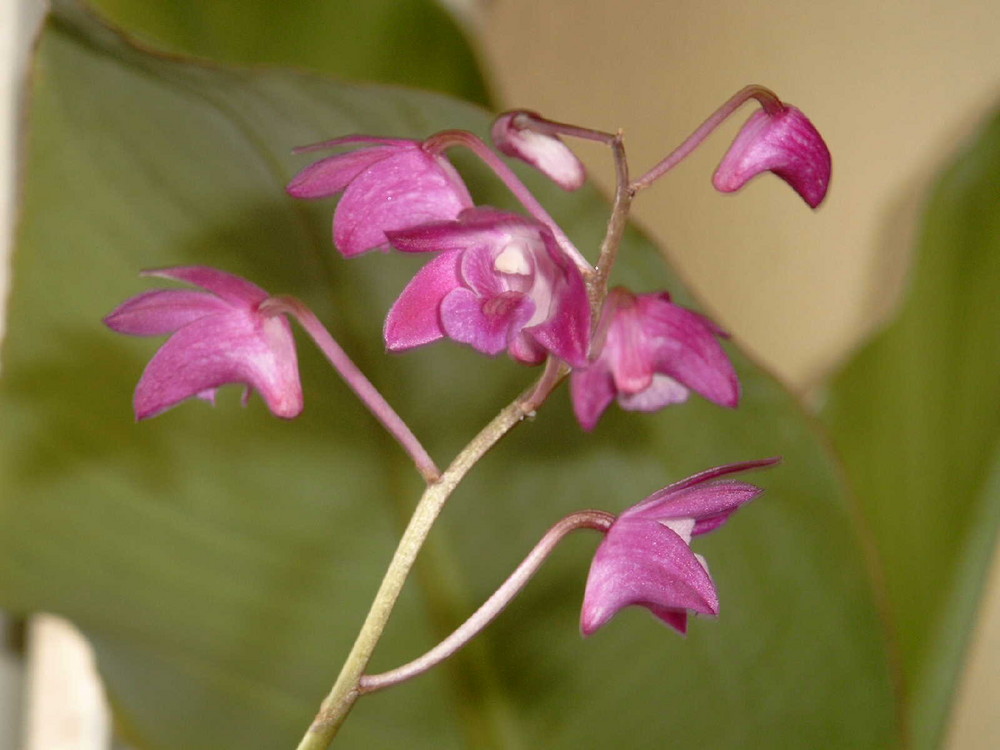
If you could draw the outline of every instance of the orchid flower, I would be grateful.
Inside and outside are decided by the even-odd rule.
[[[597,334],[598,352],[588,366],[575,369],[571,375],[571,394],[575,413],[582,427],[588,431],[594,428],[606,408],[616,397],[623,410],[653,412],[668,405],[686,401],[690,389],[723,406],[736,407],[740,393],[738,377],[717,338],[726,335],[707,318],[673,303],[667,293],[636,295],[621,287],[611,290],[606,300]]]
[[[185,266],[146,272],[142,275],[187,282],[206,290],[162,289],[146,292],[124,302],[104,319],[105,325],[120,333],[139,336],[171,335],[145,368],[135,391],[134,408],[137,420],[153,417],[189,398],[196,397],[213,403],[218,388],[229,383],[245,384],[244,404],[254,390],[259,391],[272,413],[283,418],[294,418],[302,411],[303,401],[295,347],[290,326],[286,318],[263,313],[260,305],[270,298],[267,292],[241,277],[203,266]]]
[[[312,164],[299,172],[287,186],[287,193],[298,198],[324,198],[343,192],[333,217],[334,244],[346,258],[372,250],[389,248],[386,233],[433,221],[453,219],[463,210],[473,206],[472,200],[460,176],[444,156],[424,150],[420,141],[359,136],[349,136],[298,149],[299,152],[359,143],[364,144],[362,148],[328,157]]]
[[[758,110],[745,123],[714,174],[713,185],[721,192],[734,192],[758,174],[770,171],[790,185],[810,207],[816,208],[825,197],[831,177],[831,156],[823,138],[804,114],[793,106],[783,105],[776,111]]]
[[[714,468],[680,481],[654,493],[641,502],[620,514],[611,525],[596,552],[588,575],[581,617],[581,632],[589,636],[604,625],[621,609],[633,605],[643,606],[666,624],[682,633],[686,632],[688,612],[714,616],[719,612],[718,594],[704,559],[690,549],[691,538],[720,528],[738,508],[758,496],[763,490],[753,485],[719,478],[730,474],[775,464],[779,459],[765,459]]]
[[[514,359],[527,364],[539,364],[549,352],[573,365],[585,364],[589,338],[590,312],[584,280],[575,265],[561,252],[548,228],[531,219],[485,207],[464,211],[455,222],[439,222],[387,233],[393,247],[405,252],[440,251],[409,283],[388,313],[384,334],[389,350],[400,351],[448,337],[492,356],[507,350]]]

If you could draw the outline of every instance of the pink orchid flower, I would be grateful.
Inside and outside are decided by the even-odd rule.
[[[685,401],[690,389],[723,406],[734,407],[738,404],[740,391],[738,378],[718,339],[725,334],[707,318],[673,303],[667,293],[634,294],[621,287],[612,290],[606,299],[598,332],[598,341],[603,335],[603,344],[592,362],[586,367],[575,369],[571,375],[571,395],[575,413],[582,427],[588,431],[594,428],[604,411],[616,397],[622,409],[649,412]]]
[[[387,233],[393,247],[405,252],[440,252],[409,283],[388,313],[384,334],[389,350],[400,351],[448,337],[492,356],[507,349],[513,358],[528,365],[540,363],[549,352],[571,364],[585,364],[589,338],[590,312],[584,280],[576,266],[562,253],[549,230],[540,223],[524,217],[487,208],[476,208],[463,212],[457,221],[436,223]]]
[[[327,197],[343,192],[333,217],[334,244],[346,258],[375,249],[388,249],[386,233],[433,221],[453,219],[463,210],[472,206],[472,200],[461,177],[444,156],[426,151],[420,141],[362,136],[348,136],[302,148],[299,152],[343,145],[364,144],[362,148],[328,157],[312,164],[299,172],[287,186],[287,192],[294,197],[310,199]]]
[[[830,153],[821,135],[801,111],[792,106],[782,105],[778,111],[758,110],[746,122],[721,162],[713,177],[713,184],[720,192],[734,192],[760,173],[770,171],[790,185],[810,207],[815,208],[822,202],[828,190],[832,167]]]
[[[686,632],[689,612],[713,616],[719,613],[718,594],[704,559],[690,549],[691,538],[720,528],[738,508],[758,496],[763,490],[751,484],[718,478],[734,473],[775,464],[779,459],[772,458],[713,468],[666,487],[620,514],[611,526],[596,552],[588,575],[581,617],[581,631],[586,636],[591,635],[625,607],[635,605],[644,607],[666,624],[682,633]]]
[[[144,272],[144,276],[152,276],[186,282],[202,288],[204,292],[187,289],[162,289],[146,292],[124,302],[104,319],[105,325],[120,333],[139,336],[172,335],[156,353],[143,372],[134,394],[134,410],[138,420],[155,416],[189,398],[194,397],[213,402],[218,387],[231,383],[245,384],[244,404],[254,390],[259,391],[273,414],[283,418],[294,418],[302,411],[303,401],[295,347],[290,325],[284,317],[263,314],[259,306],[270,297],[267,292],[241,277],[205,266],[187,266]]]

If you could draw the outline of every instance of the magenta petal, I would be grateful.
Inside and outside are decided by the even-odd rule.
[[[486,245],[471,248],[463,253],[460,268],[460,273],[464,285],[478,296],[489,298],[510,290],[504,288],[501,283],[500,276],[495,267],[495,258],[497,254],[494,247]]]
[[[683,489],[710,482],[716,479],[734,474],[761,468],[767,468],[781,463],[781,457],[770,457],[763,459],[759,459],[718,466],[701,472],[674,483],[654,494],[650,499],[668,492],[677,492]]]
[[[458,220],[438,221],[386,232],[390,245],[403,252],[431,252],[455,250],[468,250],[493,246],[502,235],[494,224],[485,224],[477,219],[481,209],[463,210]],[[465,221],[465,217],[471,217],[473,221]]]
[[[564,361],[575,367],[585,367],[588,363],[587,358],[590,330],[590,310],[585,291],[576,289],[574,283],[557,298],[555,309],[546,322],[528,329],[533,337],[543,346]]]
[[[831,177],[831,159],[829,151],[820,134],[800,110],[790,106],[772,115],[762,110],[755,112],[744,125],[713,176],[713,185],[722,192],[734,192],[755,176],[765,171],[771,171],[786,182],[813,208],[817,207],[825,197]]]
[[[453,219],[464,209],[472,206],[472,200],[456,171],[444,160],[417,149],[404,151],[377,162],[354,179],[346,189],[334,213],[334,241],[341,253],[348,257],[389,244],[385,233],[435,221]]]
[[[614,289],[609,297],[602,317],[606,320],[610,314],[612,320],[606,338],[602,356],[612,363],[612,372],[618,393],[635,394],[650,388],[653,383],[655,358],[654,354],[659,342],[647,335],[645,323],[640,314],[639,299],[620,289]]]
[[[656,521],[622,518],[614,523],[596,552],[588,577],[581,617],[581,629],[584,635],[590,635],[606,623],[622,608],[633,605],[655,608],[654,614],[662,615],[663,611],[688,610],[710,615],[718,614],[718,598],[714,584],[706,569],[678,534]],[[664,620],[676,627],[676,618]]]
[[[486,354],[494,356],[506,349],[513,333],[520,330],[534,312],[534,303],[525,295],[515,292],[506,292],[485,299],[467,288],[458,288],[448,294],[443,301],[441,307],[442,326],[449,337],[458,342],[465,343]]]
[[[404,289],[388,313],[384,329],[384,337],[389,351],[400,351],[432,342],[444,337],[445,332],[441,325],[440,312],[441,302],[448,293],[460,286],[459,264],[462,256],[458,250],[443,254],[433,259],[419,271]]]
[[[523,113],[516,111],[501,114],[495,121],[491,131],[492,141],[502,153],[522,160],[536,168],[565,190],[575,190],[582,186],[586,179],[586,172],[584,166],[572,151],[557,136],[537,132],[528,127],[518,127],[518,116]]]
[[[399,148],[388,146],[375,146],[335,155],[320,160],[302,169],[287,186],[286,190],[292,197],[307,199],[327,197],[343,191],[360,173],[375,163],[396,153]]]
[[[471,250],[475,248],[489,248],[495,251],[518,235],[527,234],[531,239],[539,236],[542,226],[522,216],[484,206],[463,209],[456,220],[431,222],[386,233],[392,247],[405,252],[422,252],[456,250]]]
[[[656,370],[670,377],[718,404],[736,408],[740,395],[739,380],[729,359],[717,338],[715,328],[698,314],[653,295],[643,295],[636,300]]]
[[[223,312],[229,309],[229,304],[215,295],[189,290],[166,290],[153,290],[129,299],[105,317],[103,322],[111,329],[124,334],[140,336],[153,336],[169,334],[203,316]]]
[[[587,367],[590,344],[591,312],[585,283],[578,269],[569,262],[555,247],[550,235],[546,234],[545,239],[550,256],[554,258],[560,271],[555,279],[552,292],[554,303],[547,320],[527,330],[539,343],[558,357],[574,367]]]
[[[232,305],[247,307],[257,305],[270,297],[266,291],[246,279],[211,267],[201,266],[181,266],[161,269],[146,270],[141,272],[140,276],[163,278],[186,282],[203,288],[215,294]]]
[[[205,316],[178,330],[160,349],[147,366],[136,389],[134,404],[137,418],[141,420],[156,415],[188,398],[197,397],[226,383],[243,383],[260,392],[274,415],[286,418],[297,416],[302,410],[302,395],[293,340],[289,324],[283,318],[277,317],[260,320],[248,313]]]
[[[570,385],[571,397],[574,413],[583,429],[589,432],[595,428],[602,414],[615,398],[615,389],[612,376],[605,366],[595,364],[585,369],[574,369],[571,374]]]
[[[654,494],[638,505],[625,512],[622,516],[659,520],[690,518],[696,520],[692,535],[700,535],[718,528],[741,506],[757,497],[763,490],[753,485],[741,482],[724,481],[705,484],[673,492],[668,488]]]

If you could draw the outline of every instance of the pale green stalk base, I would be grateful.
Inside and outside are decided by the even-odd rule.
[[[298,750],[326,750],[359,696],[359,683],[417,555],[446,501],[467,472],[511,429],[527,416],[531,415],[565,373],[559,365],[550,360],[538,384],[503,410],[469,443],[437,481],[427,486],[402,537],[360,632],[331,691],[323,703],[315,719],[298,746]]]

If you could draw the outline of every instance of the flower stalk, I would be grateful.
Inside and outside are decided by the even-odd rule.
[[[411,457],[420,473],[428,484],[436,482],[442,473],[418,439],[403,420],[349,357],[310,309],[299,300],[290,296],[277,296],[270,298],[260,305],[260,311],[266,315],[290,314],[296,319],[348,385],[371,412]]]
[[[592,321],[596,327],[601,315],[601,307],[608,292],[608,282],[625,230],[632,201],[636,191],[629,182],[629,170],[624,145],[623,135],[620,130],[609,142],[614,161],[616,177],[616,185],[611,214],[601,247],[595,275],[591,287]]]
[[[470,469],[504,436],[526,417],[532,415],[561,379],[546,377],[550,370],[548,366],[539,383],[545,382],[545,387],[534,385],[505,408],[462,450],[438,480],[428,485],[419,502],[399,543],[364,623],[331,691],[323,702],[317,715],[298,746],[298,750],[325,750],[333,739],[359,696],[361,679],[415,560],[433,525],[449,497]]]
[[[403,682],[424,673],[456,653],[490,624],[508,606],[535,574],[558,543],[570,533],[580,529],[592,529],[606,533],[615,520],[615,515],[599,510],[587,510],[575,513],[560,520],[542,538],[508,578],[486,601],[483,605],[450,635],[425,654],[395,669],[375,675],[365,675],[360,678],[358,689],[360,694],[372,693]]]

